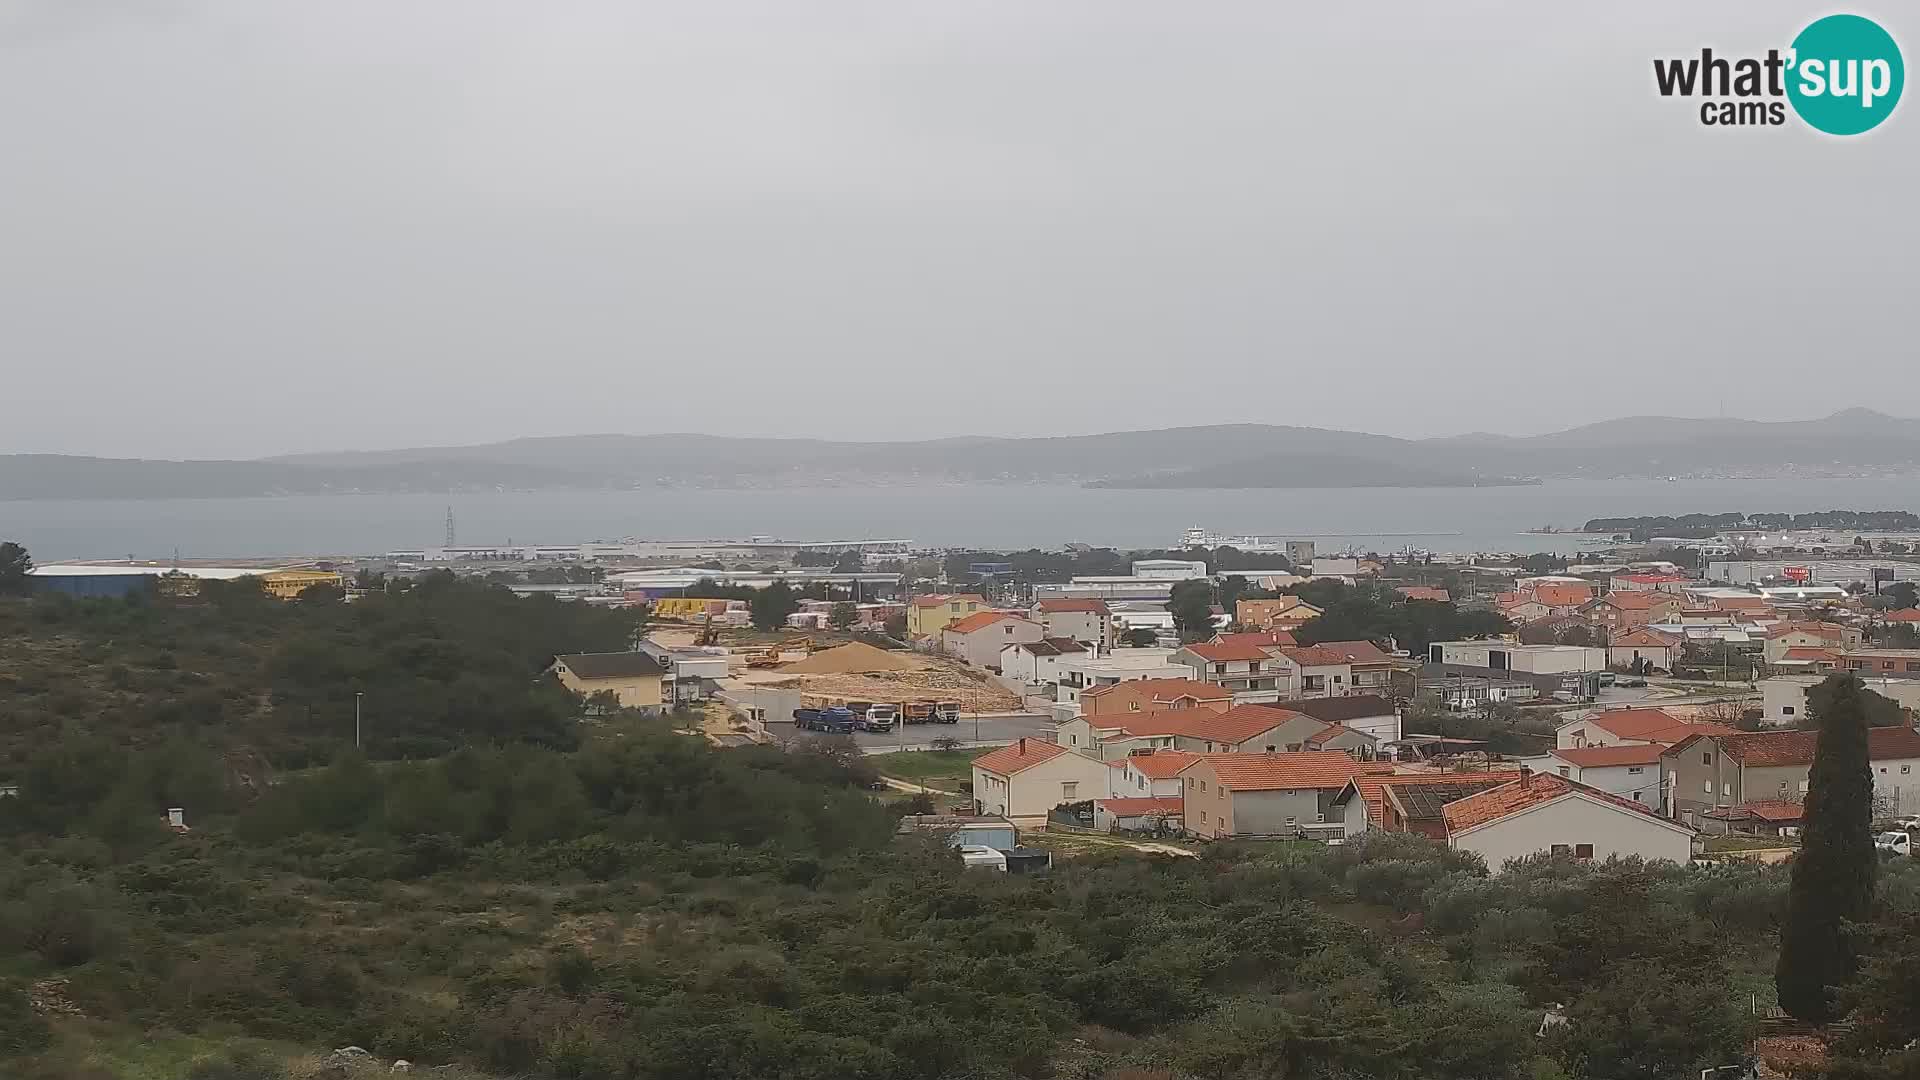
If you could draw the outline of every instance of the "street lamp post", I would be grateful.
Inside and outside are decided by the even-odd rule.
[[[365,693],[356,691],[355,696],[355,712],[354,716],[355,724],[355,746],[358,750],[362,745],[362,700]]]

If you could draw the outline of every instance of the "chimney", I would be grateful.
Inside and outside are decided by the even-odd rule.
[[[1527,766],[1523,764],[1520,770],[1520,776],[1519,783],[1523,789],[1530,789],[1530,782],[1532,774],[1532,770]]]
[[[1026,737],[1021,737],[1018,742],[1017,754],[1021,756],[1025,756],[1027,739]]]

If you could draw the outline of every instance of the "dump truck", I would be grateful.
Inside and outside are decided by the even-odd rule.
[[[843,706],[832,706],[824,709],[799,708],[793,711],[793,720],[797,729],[835,734],[851,734],[859,729],[859,723],[853,711]]]

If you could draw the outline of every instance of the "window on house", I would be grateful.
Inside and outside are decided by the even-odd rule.
[[[1074,801],[1077,797],[1077,782],[1062,782],[1061,787],[1063,801]]]
[[[1803,796],[1808,793],[1808,781],[1804,779],[1799,782],[1798,787],[1799,793]]]
[[[1557,856],[1567,855],[1571,853],[1571,849],[1570,845],[1564,844],[1552,844],[1550,850],[1551,854]]]
[[[1225,788],[1216,789],[1216,797],[1219,799],[1224,800],[1225,794]]]
[[[1200,819],[1204,824],[1208,819],[1208,813],[1204,809],[1200,811]]]
[[[1711,780],[1705,780],[1703,783],[1703,792],[1709,795],[1711,795],[1713,791],[1713,785]]]
[[[1796,707],[1792,706],[1783,706],[1781,710],[1782,715],[1791,716],[1796,714]]]
[[[1732,793],[1732,786],[1730,782],[1723,783],[1722,797],[1730,797]]]
[[[1643,767],[1637,766],[1630,766],[1627,771],[1631,775],[1640,774],[1644,771]]]
[[[1701,756],[1703,765],[1711,766],[1713,762],[1711,752],[1703,752]]]
[[[1576,844],[1574,850],[1574,854],[1577,859],[1590,860],[1593,856],[1593,845],[1589,844]]]
[[[1570,768],[1566,766],[1561,766],[1557,768],[1558,775],[1565,777],[1570,777]]]
[[[1276,751],[1276,745],[1272,744],[1265,745],[1265,752],[1272,753]]]

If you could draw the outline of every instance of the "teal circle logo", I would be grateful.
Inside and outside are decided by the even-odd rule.
[[[1810,23],[1793,41],[1787,95],[1796,113],[1813,128],[1831,135],[1856,135],[1875,128],[1890,115],[1900,98],[1904,84],[1904,64],[1895,40],[1878,23],[1858,15],[1837,14]]]

